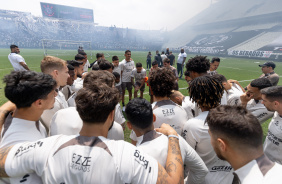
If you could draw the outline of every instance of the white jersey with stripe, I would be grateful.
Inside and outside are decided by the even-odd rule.
[[[282,118],[278,113],[277,111],[276,111],[270,123],[269,124],[268,131],[264,144],[264,152],[265,154],[271,161],[276,162],[280,164],[282,164]]]
[[[204,178],[208,172],[207,168],[202,160],[199,156],[191,146],[189,146],[187,142],[180,136],[179,137],[179,141],[184,168],[184,174],[185,178],[188,174],[188,178],[187,182],[190,184],[198,184],[204,182]],[[166,166],[167,155],[168,149],[168,139],[165,135],[158,133],[154,130],[152,130],[144,135],[137,138],[137,142],[136,146],[141,149],[145,152],[153,157],[164,167]]]
[[[242,167],[236,170],[235,172],[238,177],[240,181],[240,184],[276,184],[281,183],[281,180],[282,166],[269,160],[265,155],[262,155],[262,156],[254,160],[253,160]]]
[[[62,134],[65,135],[75,135],[79,134],[83,124],[83,122],[75,108],[76,107],[71,107],[64,109],[60,110],[53,116],[50,128],[50,136]],[[118,140],[124,140],[124,134],[123,129],[119,123],[114,122],[113,125],[109,131],[108,134],[107,138],[109,139]]]
[[[206,184],[223,184],[232,183],[233,175],[232,173],[233,169],[227,161],[220,160],[217,156],[211,144],[211,139],[208,130],[209,128],[205,121],[209,111],[204,111],[198,116],[194,118],[187,121],[184,126],[182,136],[188,143],[198,154],[202,159],[206,165],[209,171],[205,178]]]
[[[261,103],[262,101],[263,100],[259,100],[257,101],[253,99],[251,99],[247,104],[246,109],[249,111],[258,119],[261,124],[268,120],[269,118],[273,117],[274,113],[267,110],[265,106]]]
[[[45,128],[39,121],[35,122],[17,118],[13,118],[10,113],[5,121],[1,134],[2,140],[0,146],[1,148],[7,146],[11,146],[20,143],[28,141],[35,141],[46,137],[47,135]],[[4,183],[6,182],[5,181],[12,184],[32,184],[36,183],[38,184],[42,183],[42,182],[41,178],[34,173],[30,174],[24,173],[23,174],[13,178],[5,179]],[[2,179],[1,177],[0,182],[0,184]]]
[[[121,61],[119,66],[120,66],[122,74],[121,78],[122,82],[131,82],[131,77],[132,71],[135,67],[134,61],[133,60],[128,62],[125,59]]]
[[[109,140],[101,136],[97,137],[71,136],[60,135],[58,136],[54,136],[31,143],[16,144],[10,151],[5,162],[5,170],[9,177],[18,176],[28,172],[34,172],[40,176],[41,176],[44,183],[56,183],[60,184],[65,183],[83,183],[87,184],[98,183],[116,184],[129,183],[156,183],[158,176],[158,164],[156,160],[134,146],[126,142]]]

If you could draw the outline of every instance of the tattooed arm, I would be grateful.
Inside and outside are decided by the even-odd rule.
[[[5,162],[8,154],[10,150],[13,146],[6,146],[8,147],[4,147],[0,149],[0,177],[8,177],[8,176],[5,170]]]
[[[166,169],[164,169],[159,163],[158,166],[158,175],[157,184],[164,184],[169,183],[167,184],[178,183],[184,183],[184,179],[183,174],[184,173],[183,168],[183,163],[178,139],[174,137],[169,137],[168,147],[168,151],[166,165]],[[167,124],[162,124],[161,128],[157,129],[156,130],[166,135],[174,135],[178,136],[177,132],[171,127]]]

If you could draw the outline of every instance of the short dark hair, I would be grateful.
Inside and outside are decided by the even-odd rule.
[[[233,143],[239,147],[242,146],[244,147],[257,148],[263,145],[263,131],[261,126],[257,118],[244,108],[240,106],[236,106],[222,105],[210,110],[210,111],[206,119],[206,123],[208,124],[210,132],[214,135],[220,136],[224,136],[224,138]]]
[[[198,106],[203,107],[210,109],[217,107],[220,104],[221,100],[224,90],[223,84],[210,76],[201,76],[194,79],[190,82],[189,87],[188,89],[190,94],[190,98],[192,98],[193,102],[196,102]]]
[[[271,86],[273,87],[268,87],[263,89],[259,92],[262,92],[260,93],[266,96],[266,98],[270,100],[271,102],[276,101],[282,102],[282,86]]]
[[[74,67],[80,67],[78,66],[83,65],[83,62],[78,61],[74,60],[67,60],[67,64],[70,65],[72,65]]]
[[[149,128],[151,124],[152,126],[153,120],[153,112],[151,104],[145,99],[137,98],[132,99],[134,100],[129,101],[127,105],[126,104],[125,112],[126,116],[129,121],[135,128],[143,130]]]
[[[53,79],[51,75],[42,73],[38,73],[33,71],[12,71],[11,73],[5,76],[3,80],[6,84],[5,89],[5,96],[19,108],[31,107],[32,103],[39,99],[45,99],[50,92],[55,89],[57,84],[55,80]]]
[[[79,61],[84,59],[86,58],[82,55],[80,54],[76,54],[78,55],[75,55],[75,60],[79,60]]]
[[[119,60],[118,56],[113,56],[112,58],[112,62],[113,61]]]
[[[100,69],[98,64],[94,64],[92,67],[92,71],[96,71],[100,70]]]
[[[152,66],[158,65],[158,63],[155,59],[152,63]]]
[[[220,58],[216,57],[214,57],[213,59],[212,57],[211,63],[218,62],[220,62]]]
[[[105,54],[101,53],[97,53],[96,56],[97,59],[103,56]]]
[[[162,54],[164,54],[164,51],[162,51]]]
[[[165,58],[163,61],[163,62],[171,64],[170,63],[170,59],[169,58]]]
[[[158,70],[153,70],[150,76],[149,77],[148,81],[152,91],[153,91],[153,95],[157,96],[158,97],[168,97],[171,95],[175,82],[176,79],[175,76],[171,70],[167,68],[162,68]]]
[[[83,83],[83,87],[86,88],[91,88],[92,84],[97,82],[106,84],[110,87],[113,87],[115,82],[115,79],[113,74],[105,70],[100,70],[96,71],[89,71],[84,79]]]
[[[120,74],[117,72],[113,72],[113,74],[115,77],[116,78],[120,78]]]
[[[13,44],[14,45],[10,45],[10,49],[17,48],[18,48],[18,46]]]
[[[199,73],[206,73],[210,68],[210,63],[208,58],[207,60],[207,56],[196,55],[195,57],[189,59],[186,65],[186,69],[187,71],[191,71]]]
[[[224,75],[218,74],[216,74],[211,77],[217,80],[222,83],[225,82],[227,82],[227,80]]]
[[[126,55],[128,52],[132,52],[130,50],[126,50],[125,53]]]
[[[257,78],[259,79],[254,79],[250,84],[251,87],[255,87],[259,89],[260,90],[264,88],[271,87],[272,85],[269,79],[265,78]]]
[[[67,66],[69,71],[75,70],[74,69],[74,67],[72,65],[68,64]]]
[[[82,51],[78,51],[80,52],[77,54],[83,55],[83,56],[87,55],[86,52]]]
[[[190,72],[186,70],[184,73],[184,75],[190,77]]]
[[[142,67],[142,63],[138,62],[140,63],[136,63],[136,69],[138,67]]]
[[[110,62],[106,60],[102,60],[99,64],[99,69],[102,70],[107,70],[111,68],[112,68],[112,63],[110,63]]]
[[[92,83],[92,84],[91,88],[83,88],[78,91],[77,95],[75,100],[77,108],[76,108],[81,118],[84,122],[91,123],[96,122],[94,123],[99,123],[104,124],[107,119],[109,115],[115,108],[119,100],[119,93],[117,89],[109,86],[105,84],[96,82],[97,83]]]

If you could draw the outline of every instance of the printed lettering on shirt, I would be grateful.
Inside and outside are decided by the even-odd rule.
[[[23,183],[27,181],[27,178],[31,175],[27,174],[25,175],[24,175],[22,179],[21,178],[20,183]]]
[[[173,108],[171,109],[166,109],[162,110],[162,112],[164,116],[165,117],[172,116],[170,115],[175,115],[174,109]]]
[[[33,149],[37,147],[41,147],[43,144],[43,142],[41,141],[37,141],[39,142],[36,142],[27,146],[23,146],[19,147],[15,154],[15,156],[20,156],[25,153],[29,151],[29,150],[33,148]]]
[[[213,166],[210,171],[211,172],[217,172],[222,171],[229,172],[233,169],[232,168],[231,166]]]
[[[264,113],[258,115],[257,118],[258,119],[262,118],[268,114],[264,112]]]
[[[90,169],[91,157],[85,157],[81,155],[74,153],[73,152],[72,158],[72,162],[70,168],[73,169],[84,172],[90,172]]]
[[[141,155],[139,150],[135,150],[134,155],[136,163],[137,162],[143,166],[146,168],[144,169],[147,169],[149,164],[149,161],[146,160],[144,156]],[[149,174],[151,171],[151,167],[149,167]]]
[[[279,146],[282,141],[282,139],[281,139],[276,136],[270,131],[268,131],[267,137],[269,141],[270,141],[277,146]]]

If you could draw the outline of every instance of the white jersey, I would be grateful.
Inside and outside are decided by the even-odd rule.
[[[76,107],[71,107],[64,109],[60,110],[53,116],[50,128],[50,136],[62,134],[65,135],[75,135],[79,134],[83,124],[83,122],[75,108]],[[109,139],[120,140],[124,140],[124,136],[123,129],[118,123],[114,122],[113,125],[109,131],[108,134],[107,138]]]
[[[240,168],[235,171],[240,181],[240,184],[276,184],[281,183],[281,179],[282,167],[281,165],[270,161],[265,155],[264,155],[254,160],[253,160],[247,164]]]
[[[77,95],[76,91],[75,93],[72,94],[67,101],[69,107],[76,107],[75,99]]]
[[[121,85],[122,80],[121,79],[121,64],[119,63],[120,64],[116,67],[114,67],[113,72],[116,72],[120,74],[120,79],[119,83],[114,86],[117,86]]]
[[[232,183],[233,177],[232,173],[233,169],[227,161],[220,160],[217,156],[211,144],[211,140],[210,136],[208,132],[209,127],[205,122],[207,116],[209,112],[205,111],[198,116],[194,118],[187,121],[184,126],[182,136],[188,143],[198,154],[202,159],[208,168],[209,172],[206,176],[205,179],[206,184],[225,184]]]
[[[175,129],[177,133],[181,135],[183,127],[185,123],[188,119],[186,111],[183,108],[172,101],[170,100],[161,100],[163,101],[154,102],[152,105],[153,110],[153,114],[156,116],[156,120],[154,123],[154,127],[157,128],[158,128],[164,123],[168,124]]]
[[[132,77],[135,79],[135,82],[141,83],[144,78],[146,78],[146,71],[143,67],[140,73],[138,73],[136,68],[135,67],[132,71],[131,76]]]
[[[271,161],[276,162],[280,164],[282,164],[282,118],[278,113],[277,111],[276,111],[270,123],[269,124],[268,131],[264,144],[264,152],[265,154]]]
[[[74,92],[78,92],[82,87],[83,89],[83,83],[84,79],[78,78],[75,80],[74,81],[72,87],[71,85],[71,90]]]
[[[122,82],[131,82],[131,75],[132,71],[135,67],[134,61],[133,60],[128,62],[125,59],[120,62],[120,65],[122,73],[121,79],[122,77]]]
[[[123,115],[122,110],[119,103],[118,103],[115,108],[115,114],[114,121],[120,124],[123,124],[126,120]]]
[[[227,105],[227,92],[224,90],[221,100],[220,104],[223,105]]]
[[[194,111],[196,104],[195,106],[195,102],[192,102],[192,99],[191,101],[189,96],[187,96],[183,99],[182,104],[182,108],[186,111],[188,119],[188,120],[194,117],[195,113],[195,109]]]
[[[184,51],[184,53],[179,53],[177,63],[182,64],[184,60],[185,57],[186,59],[187,55]]]
[[[231,89],[227,90],[227,105],[232,105],[232,106],[236,105],[240,105],[240,97],[244,92],[242,90],[237,84],[233,83]]]
[[[35,141],[46,137],[47,135],[46,131],[43,125],[38,121],[37,122],[33,121],[23,120],[25,119],[13,118],[10,114],[6,119],[2,129],[1,136],[2,138],[0,146],[1,148],[7,146],[11,146],[20,143],[28,141]],[[12,184],[18,184],[22,183],[27,184],[32,184],[36,183],[38,184],[42,183],[42,182],[41,178],[34,173],[27,175],[26,176],[27,172],[22,175],[18,175],[18,176],[13,178],[5,179],[4,183],[8,182]],[[1,184],[1,179],[0,182]]]
[[[261,124],[263,123],[270,118],[274,116],[273,115],[274,113],[267,110],[265,106],[261,103],[263,101],[261,100],[257,101],[253,99],[251,99],[247,104],[246,109],[249,111],[258,119]]]
[[[54,136],[31,143],[16,144],[10,151],[5,162],[5,170],[9,177],[21,175],[28,172],[34,172],[42,177],[43,183],[57,184],[70,183],[82,183],[86,184],[99,183],[111,184],[138,183],[156,183],[158,176],[158,164],[156,160],[129,143],[122,141],[117,141],[109,140],[101,136],[97,137],[71,136],[60,135],[58,136]]]
[[[85,72],[88,72],[88,68],[90,67],[90,62],[87,60],[83,68],[84,73]]]
[[[8,58],[12,65],[15,71],[19,71],[23,70],[26,71],[26,69],[19,63],[23,62],[25,65],[26,63],[24,59],[21,55],[14,53],[10,53],[8,56]]]
[[[202,160],[196,152],[187,143],[180,135],[179,137],[179,141],[184,168],[184,179],[187,175],[188,177],[188,183],[191,184],[200,183],[204,182],[204,178],[208,172],[207,168]],[[144,135],[137,138],[137,142],[136,146],[141,149],[148,154],[153,157],[164,167],[166,167],[167,154],[168,150],[168,139],[165,135],[158,133],[154,130],[152,130]]]
[[[51,121],[53,116],[57,111],[68,107],[68,104],[66,100],[65,101],[65,97],[61,91],[58,91],[58,95],[55,97],[55,101],[54,106],[53,108],[48,110],[44,110],[42,115],[41,116],[42,123],[49,129],[50,127]]]

